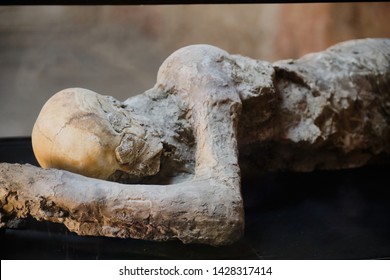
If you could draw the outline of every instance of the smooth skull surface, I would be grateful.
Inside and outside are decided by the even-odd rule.
[[[148,143],[143,139],[148,137],[145,129],[132,119],[128,112],[121,107],[122,103],[109,96],[104,96],[89,90],[80,88],[71,88],[60,91],[50,98],[43,107],[37,119],[32,132],[32,142],[34,153],[40,165],[44,168],[54,168],[67,170],[90,177],[106,179],[119,170],[129,174],[140,175],[153,175],[159,171],[159,156],[162,148],[160,143],[153,143],[155,149],[149,149]]]

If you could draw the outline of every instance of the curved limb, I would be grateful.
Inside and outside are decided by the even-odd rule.
[[[179,50],[174,53],[164,62],[159,71],[156,86],[175,93],[185,102],[192,114],[192,121],[197,145],[196,152],[196,159],[195,178],[213,178],[233,188],[239,188],[240,182],[240,172],[238,162],[237,137],[237,129],[238,121],[241,111],[241,100],[238,92],[228,72],[224,71],[222,63],[224,57],[229,57],[228,53],[215,47],[207,45],[193,45]]]
[[[187,104],[192,113],[192,120],[197,145],[195,177],[192,181],[171,185],[124,185],[85,177],[64,171],[56,170],[45,170],[27,165],[16,165],[4,164],[0,165],[1,214],[2,226],[11,217],[23,218],[30,215],[37,219],[64,223],[70,230],[82,235],[98,235],[160,240],[179,239],[186,243],[190,242],[217,245],[232,243],[242,236],[244,225],[243,205],[240,189],[240,172],[239,168],[236,135],[238,118],[242,104],[234,86],[218,64],[218,59],[225,52],[209,46],[194,46],[180,50],[167,59],[165,65],[173,63],[175,67],[188,68],[180,73],[170,70],[164,72],[164,65],[160,69],[158,81],[166,88],[172,86]],[[192,81],[189,85],[188,78]]]
[[[5,227],[7,220],[15,218],[24,218],[31,216],[38,220],[43,220],[62,223],[72,231],[82,235],[107,236],[124,238],[128,237],[161,241],[165,240],[178,239],[185,243],[203,243],[217,246],[234,242],[242,235],[241,206],[236,204],[233,193],[220,184],[216,184],[209,180],[197,180],[174,185],[127,185],[90,178],[65,171],[52,169],[46,170],[34,166],[2,163],[0,167],[0,201],[1,205],[0,226]]]

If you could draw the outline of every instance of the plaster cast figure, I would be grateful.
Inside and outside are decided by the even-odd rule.
[[[122,102],[86,89],[72,88],[58,92],[45,104],[35,124],[32,135],[34,153],[43,169],[27,165],[0,164],[0,215],[1,227],[14,217],[23,218],[30,215],[38,219],[64,223],[70,230],[82,235],[98,235],[159,240],[179,239],[185,243],[201,243],[220,245],[232,243],[242,236],[244,227],[244,213],[241,192],[241,175],[252,170],[266,172],[272,170],[310,171],[314,169],[335,169],[357,167],[371,162],[390,151],[390,39],[367,39],[344,42],[319,53],[309,54],[297,60],[286,60],[270,63],[228,53],[210,45],[194,45],[180,49],[167,58],[158,71],[157,82],[152,89]]]

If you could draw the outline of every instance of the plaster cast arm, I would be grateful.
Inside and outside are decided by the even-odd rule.
[[[0,164],[0,227],[5,227],[10,219],[30,217],[64,223],[70,230],[83,235],[99,235],[158,240],[179,239],[186,243],[192,242],[219,245],[231,243],[242,236],[244,224],[243,204],[240,189],[240,171],[238,161],[238,145],[240,150],[240,163],[244,170],[254,167],[255,171],[286,170],[308,171],[318,168],[349,168],[363,165],[378,157],[390,154],[390,107],[389,96],[390,67],[390,39],[367,39],[342,43],[322,52],[307,55],[297,60],[280,61],[273,64],[229,54],[215,47],[200,45],[183,48],[171,55],[160,68],[156,86],[143,94],[133,97],[122,103],[86,90],[71,89],[54,96],[43,109],[44,114],[37,122],[34,152],[46,167],[70,170],[90,177],[115,179],[118,173],[145,179],[157,179],[149,185],[125,185],[81,176],[70,172],[53,169],[46,170],[28,165]],[[155,185],[162,178],[179,184]]]
[[[184,183],[169,185],[125,185],[86,177],[65,171],[51,169],[45,170],[31,166],[12,165],[3,163],[0,167],[0,196],[2,208],[1,216],[2,226],[6,226],[6,221],[13,217],[24,218],[30,215],[36,219],[64,223],[70,230],[82,235],[96,235],[139,238],[153,240],[163,240],[178,239],[186,243],[194,242],[215,245],[229,244],[242,237],[244,226],[243,206],[240,189],[240,179],[236,138],[237,124],[241,106],[241,101],[234,87],[215,61],[221,53],[219,49],[212,49],[215,53],[210,53],[210,47],[192,47],[173,54],[159,70],[158,86],[167,87],[173,86],[178,94],[184,99],[191,111],[196,143],[195,175],[193,179]],[[163,68],[168,64],[172,67],[187,67],[186,71],[181,70],[180,77],[173,70]],[[190,60],[185,54],[186,50],[192,53]],[[187,79],[192,79],[193,83],[188,84]],[[174,78],[174,85],[170,84]],[[214,68],[215,72],[209,73]]]
[[[2,208],[0,215],[2,227],[6,226],[6,222],[13,218],[24,218],[31,216],[38,220],[43,220],[62,223],[71,230],[81,235],[106,236],[126,238],[128,237],[162,241],[173,239],[179,239],[185,243],[193,242],[220,245],[232,242],[242,235],[242,222],[234,211],[225,205],[231,202],[226,200],[230,191],[215,186],[208,180],[200,180],[173,185],[164,186],[158,185],[125,185],[86,177],[65,171],[52,169],[46,170],[29,165],[7,164],[3,162],[0,166],[0,201]]]

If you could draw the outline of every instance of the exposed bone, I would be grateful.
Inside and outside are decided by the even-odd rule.
[[[65,169],[88,176],[128,183],[140,183],[144,185],[127,185],[89,178],[65,171],[51,169],[45,170],[27,165],[1,164],[0,169],[1,226],[14,217],[23,218],[27,216],[63,223],[72,231],[85,235],[100,235],[160,240],[179,239],[186,243],[193,242],[219,245],[234,242],[242,235],[244,226],[243,205],[240,193],[240,166],[244,175],[251,169],[257,171],[282,170],[308,171],[318,168],[348,168],[364,165],[390,152],[390,39],[367,39],[341,43],[323,52],[306,55],[300,59],[281,61],[272,64],[237,55],[231,55],[220,49],[206,45],[195,45],[178,50],[165,60],[159,70],[156,84],[153,88],[122,103],[83,89],[68,89],[57,94],[44,106],[33,131],[34,152],[42,166]]]

